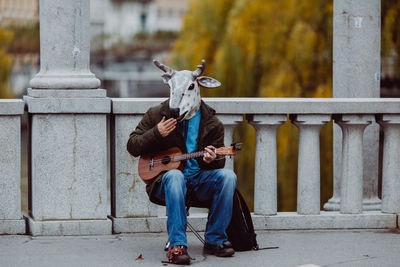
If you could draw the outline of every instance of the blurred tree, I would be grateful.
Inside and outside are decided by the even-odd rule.
[[[13,33],[0,27],[0,98],[9,98],[11,97],[11,93],[8,87],[8,83],[10,76],[12,65],[12,57],[8,54],[7,53],[8,48],[13,38]]]
[[[332,39],[332,2],[313,0],[308,1],[292,0],[243,0],[229,1],[221,0],[207,1],[193,1],[185,18],[183,29],[172,54],[172,61],[177,68],[192,68],[198,64],[202,58],[206,58],[207,66],[206,71],[221,81],[224,86],[213,91],[205,89],[202,95],[207,96],[274,97],[331,97],[332,69],[331,47]],[[278,131],[278,185],[279,197],[278,201],[280,210],[296,210],[297,153],[298,133],[293,125],[286,123]],[[236,158],[236,168],[239,178],[239,186],[245,191],[250,203],[253,191],[255,131],[245,122],[235,132],[234,138],[244,142],[245,152]],[[321,169],[322,185],[322,204],[332,195],[332,166],[331,125],[322,131],[321,140],[323,151],[320,158],[324,165]]]
[[[332,59],[333,1],[311,0],[307,1],[297,0],[192,0],[185,18],[183,28],[171,54],[171,63],[178,69],[186,68],[193,69],[203,57],[207,63],[206,74],[221,80],[222,86],[214,90],[203,89],[202,96],[269,97],[332,97]],[[298,133],[296,127],[286,122],[278,131],[278,206],[281,211],[296,211],[297,185],[297,163]],[[255,131],[246,121],[235,130],[234,139],[244,142],[244,149],[235,160],[235,168],[239,178],[239,186],[245,193],[251,204],[253,192]],[[400,54],[400,0],[382,0],[382,25],[383,55]],[[332,122],[321,130],[321,206],[332,196]],[[397,73],[400,73],[400,61],[396,61]]]
[[[382,3],[382,58],[390,58],[394,59],[394,72],[395,78],[400,79],[400,62],[399,58],[400,52],[400,1],[396,0],[383,0]]]
[[[9,53],[16,55],[21,54],[38,54],[40,50],[40,44],[39,25],[38,23],[31,25],[16,25],[8,27],[7,30],[12,31],[14,37],[8,49]]]
[[[203,0],[201,1],[191,1],[187,12],[184,18],[184,26],[177,41],[176,41],[172,55],[172,60],[173,64],[177,69],[186,68],[192,68],[200,64],[201,59],[205,59],[207,64],[206,71],[208,73],[213,73],[214,59],[218,48],[223,40],[226,33],[227,22],[231,9],[238,0]]]

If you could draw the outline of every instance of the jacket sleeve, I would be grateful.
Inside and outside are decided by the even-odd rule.
[[[127,143],[127,149],[130,154],[135,157],[157,151],[161,142],[162,142],[163,138],[157,128],[157,124],[151,120],[151,110],[148,110],[133,132],[130,135],[129,139]]]
[[[204,145],[211,145],[217,148],[220,147],[224,146],[224,128],[222,124],[223,123],[219,123],[217,127],[216,127],[209,133],[207,138],[209,141],[209,143]],[[224,168],[225,164],[225,157],[217,155],[217,158],[213,161],[209,163],[204,162],[202,157],[198,159],[199,164],[200,168],[205,169],[217,169]]]

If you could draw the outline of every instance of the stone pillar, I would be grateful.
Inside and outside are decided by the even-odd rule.
[[[380,51],[381,19],[381,0],[334,0],[333,23],[333,97],[338,98],[363,98],[380,97]],[[378,196],[379,130],[379,126],[374,122],[366,129],[364,137],[364,145],[363,210],[380,210],[380,200]],[[334,124],[334,192],[333,197],[323,206],[327,210],[339,210],[340,204],[341,147],[342,139],[341,132],[338,126]]]
[[[24,112],[24,104],[22,100],[4,100],[0,99],[0,171],[0,234],[25,234],[25,221],[22,217],[21,208],[21,191],[20,189],[21,183],[21,116]]]
[[[400,214],[400,139],[400,115],[383,115],[378,118],[379,123],[384,129],[384,137],[382,177],[382,212],[389,213],[395,213]]]
[[[85,89],[98,88],[101,82],[90,71],[90,1],[84,0],[40,0],[40,71],[30,82],[30,86],[34,89]]]
[[[225,146],[229,146],[232,144],[233,140],[233,132],[236,125],[241,122],[243,118],[242,115],[219,114],[218,114],[217,116],[221,121],[223,123],[225,132],[224,133],[224,142]],[[226,155],[226,159],[225,168],[229,169],[234,170],[234,158]]]
[[[292,122],[296,125],[299,130],[299,143],[298,166],[298,182],[297,205],[297,213],[304,215],[315,215],[320,213],[320,147],[319,134],[323,125],[330,121],[330,115],[293,115],[291,118]]]
[[[58,0],[40,0],[40,24],[41,70],[30,82],[32,88],[28,89],[28,94],[25,98],[30,116],[30,170],[29,227],[31,235],[72,235],[111,234],[111,221],[107,217],[107,115],[111,110],[111,101],[106,96],[105,90],[97,89],[100,81],[89,71],[90,39],[90,18],[89,1],[81,0],[66,1]]]
[[[343,135],[342,152],[342,156],[341,160],[342,164],[341,183],[341,192],[340,190],[341,199],[340,212],[348,214],[357,214],[362,213],[363,209],[363,139],[364,131],[367,125],[371,124],[374,118],[372,115],[337,115],[339,116],[334,116],[335,122],[340,125]]]
[[[262,215],[273,215],[277,214],[277,153],[276,132],[280,125],[284,123],[287,119],[286,114],[279,114],[277,115],[254,115],[250,121],[250,123],[256,128],[256,145],[255,168],[255,179],[254,202],[254,213]]]

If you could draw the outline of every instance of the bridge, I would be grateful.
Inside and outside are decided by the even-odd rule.
[[[256,129],[255,187],[253,220],[260,239],[266,244],[274,243],[281,248],[276,251],[263,251],[240,254],[234,258],[245,264],[254,259],[261,266],[290,266],[312,263],[323,265],[395,266],[399,258],[397,254],[400,204],[400,98],[382,99],[379,96],[380,0],[358,0],[346,1],[334,0],[334,98],[205,98],[205,102],[214,108],[225,127],[225,144],[231,143],[233,130],[244,118]],[[33,255],[45,255],[53,265],[110,265],[115,258],[102,255],[91,249],[86,250],[92,258],[78,264],[73,255],[86,256],[75,249],[90,246],[106,254],[111,243],[119,243],[122,251],[115,251],[119,259],[132,261],[126,265],[140,263],[149,265],[159,260],[157,245],[165,241],[165,210],[149,202],[137,172],[137,160],[127,153],[126,144],[129,134],[135,127],[147,109],[163,100],[156,98],[135,98],[129,99],[107,98],[105,89],[99,89],[100,81],[89,71],[89,1],[61,1],[40,0],[41,53],[41,70],[31,81],[24,99],[0,100],[0,228],[1,257],[10,266],[34,259]],[[299,159],[293,166],[298,172],[298,189],[297,210],[293,212],[277,212],[277,163],[276,140],[277,130],[284,123],[293,123],[299,130]],[[322,125],[334,121],[335,173],[335,185],[332,199],[320,211],[320,168],[319,133]],[[24,113],[29,115],[29,213],[21,213],[21,117]],[[379,127],[384,132],[381,200],[377,192],[377,152]],[[207,215],[201,212],[192,214],[189,220],[197,230],[204,230]],[[216,259],[203,264],[234,264],[231,258],[224,263]],[[195,245],[193,251],[197,259],[202,259],[199,245]],[[125,251],[135,247],[138,260]],[[50,255],[52,249],[63,249],[63,254]],[[107,174],[111,172],[111,189],[108,193]],[[303,253],[308,253],[310,261],[302,261]],[[227,160],[227,168],[233,168],[233,160]],[[269,255],[266,263],[261,255]],[[289,252],[293,257],[283,256]],[[111,203],[111,212],[106,208]]]

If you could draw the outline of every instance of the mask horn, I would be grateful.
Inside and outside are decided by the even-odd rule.
[[[161,63],[157,60],[153,60],[153,63],[160,69],[166,73],[166,74],[171,75],[175,73],[175,70]]]
[[[194,79],[198,79],[196,78],[199,77],[203,72],[205,68],[205,60],[203,59],[201,63],[201,65],[198,65],[196,70],[192,72],[192,75]]]

